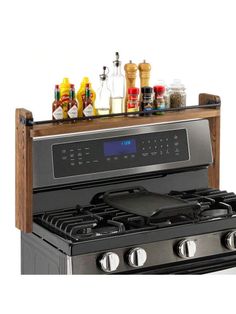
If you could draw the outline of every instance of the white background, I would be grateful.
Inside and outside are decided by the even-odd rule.
[[[14,228],[14,112],[16,107],[24,107],[32,111],[36,120],[50,118],[54,84],[60,82],[64,76],[68,76],[78,87],[83,76],[88,75],[96,88],[102,65],[111,66],[115,51],[119,51],[124,65],[130,59],[137,63],[141,62],[144,58],[152,64],[152,84],[159,79],[164,79],[168,82],[174,78],[181,78],[186,85],[188,96],[188,105],[196,105],[199,91],[219,94],[222,99],[221,158],[221,187],[236,192],[235,174],[236,170],[235,147],[236,115],[235,90],[236,56],[235,35],[236,23],[234,1],[203,1],[167,0],[123,1],[105,0],[75,1],[71,0],[43,1],[1,1],[0,30],[1,34],[0,67],[1,110],[0,199],[0,289],[0,313],[9,313],[14,310],[20,313],[47,313],[71,311],[75,312],[118,313],[131,311],[148,313],[185,312],[195,313],[211,311],[227,313],[234,303],[234,276],[185,277],[105,277],[83,276],[71,278],[20,276],[20,232]]]

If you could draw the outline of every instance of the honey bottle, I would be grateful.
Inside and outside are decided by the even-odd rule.
[[[83,117],[84,104],[85,98],[86,89],[86,85],[89,84],[90,94],[91,99],[94,105],[96,98],[96,94],[92,87],[92,86],[91,82],[90,82],[88,77],[84,77],[82,81],[79,89],[76,96],[78,103],[78,113],[79,117]],[[95,110],[93,107],[93,115],[95,115]]]
[[[66,119],[68,118],[68,107],[69,99],[70,87],[70,83],[68,78],[64,78],[61,84],[60,85],[60,99],[62,104],[63,114],[63,118]]]

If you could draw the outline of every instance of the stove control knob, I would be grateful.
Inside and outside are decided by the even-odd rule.
[[[142,267],[145,263],[147,259],[147,255],[146,251],[142,248],[133,248],[128,254],[128,262],[131,267]]]
[[[177,249],[177,253],[180,257],[185,258],[191,258],[195,256],[196,252],[196,245],[195,241],[191,240],[182,240],[182,241],[178,243]]]
[[[229,232],[226,236],[226,247],[230,250],[236,250],[236,231],[231,231],[233,232]]]
[[[118,268],[120,261],[119,257],[116,253],[110,252],[108,252],[104,254],[99,261],[101,268],[104,272],[108,272],[109,273],[114,271]]]

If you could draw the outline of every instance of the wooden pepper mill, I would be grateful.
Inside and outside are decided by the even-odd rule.
[[[129,63],[125,64],[124,68],[125,72],[126,82],[126,89],[125,104],[127,104],[128,96],[128,89],[131,87],[137,87],[135,86],[136,82],[136,76],[138,68],[137,65],[130,60]]]
[[[150,82],[149,84],[150,77],[151,65],[144,60],[142,64],[141,62],[138,66],[140,79],[140,87],[149,86]]]

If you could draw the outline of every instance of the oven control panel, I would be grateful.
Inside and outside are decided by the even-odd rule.
[[[132,176],[154,172],[159,172],[172,171],[202,166],[209,166],[212,162],[212,154],[211,141],[209,129],[209,122],[206,120],[192,120],[166,123],[157,123],[149,125],[137,125],[111,129],[106,129],[84,132],[80,132],[78,127],[78,132],[72,134],[68,133],[58,135],[37,137],[33,139],[33,189],[68,184],[77,184],[83,182],[120,178],[123,176]]]
[[[67,177],[101,172],[114,170],[148,166],[160,164],[172,163],[189,160],[188,136],[186,128],[167,131],[110,138],[71,142],[52,145],[53,165],[55,178]]]

